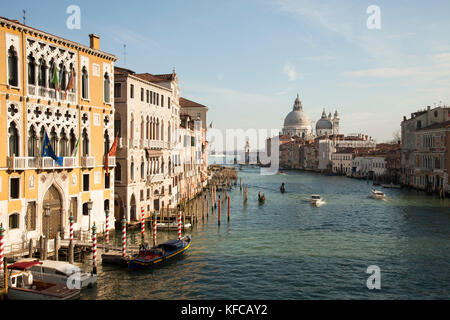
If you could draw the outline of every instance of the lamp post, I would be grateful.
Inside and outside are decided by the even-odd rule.
[[[91,212],[93,204],[93,203],[90,198],[88,202],[87,201],[87,205],[89,220],[89,229],[88,229],[90,232],[91,228]]]
[[[46,203],[44,207],[44,213],[47,220],[47,239],[49,238],[50,232],[50,214],[51,216],[50,209],[50,204],[48,203]]]

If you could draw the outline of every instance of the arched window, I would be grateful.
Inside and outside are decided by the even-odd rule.
[[[36,65],[35,58],[34,58],[31,53],[28,57],[28,84],[31,85],[36,85]]]
[[[144,119],[145,118],[141,117],[141,126],[140,131],[141,129],[141,136],[140,134],[141,140],[144,140],[145,129],[144,126]]]
[[[36,230],[36,202],[29,202],[27,206],[27,210],[25,219],[26,229],[28,231],[32,231]]]
[[[109,135],[107,129],[104,134],[104,155],[106,156],[109,151],[110,147],[110,140]]]
[[[121,167],[120,163],[117,162],[116,164],[115,173],[115,181],[119,181],[123,180],[121,178]]]
[[[149,121],[149,117],[147,115],[146,122],[146,138],[148,141],[149,137],[150,125]]]
[[[53,76],[55,71],[56,65],[54,61],[54,59],[53,58],[50,62],[50,67],[49,65],[50,71],[48,75],[49,79],[48,84],[49,82],[49,88],[54,89],[55,89],[55,85],[52,80],[53,80]]]
[[[82,76],[81,74],[82,80],[82,98],[84,99],[88,99],[89,95],[89,88],[88,84],[89,80],[88,72],[85,66],[82,69]]]
[[[54,127],[53,127],[50,133],[50,143],[52,147],[55,154],[57,154],[57,147],[58,139],[56,131]]]
[[[82,135],[82,155],[84,156],[88,156],[89,154],[89,139],[88,134],[86,129],[84,129]]]
[[[18,213],[14,213],[9,216],[9,229],[18,229],[19,227],[19,219],[20,217]]]
[[[60,90],[65,90],[67,86],[67,72],[65,67],[62,62],[59,67],[60,74],[59,75],[60,86]]]
[[[164,140],[164,123],[162,119],[161,124],[161,140]]]
[[[143,157],[141,160],[141,178],[142,180],[145,179],[145,163]]]
[[[12,45],[8,51],[8,84],[12,86],[18,86],[18,60],[17,53],[13,46]]]
[[[44,59],[42,58],[41,57],[39,65],[38,84],[41,87],[47,87],[46,77],[47,71],[47,67]]]
[[[42,126],[39,134],[39,150],[42,150],[43,148],[44,139],[45,135],[45,130],[44,126]],[[40,153],[39,154],[40,156]]]
[[[15,156],[19,156],[19,135],[18,130],[15,123],[11,122],[8,132],[9,132],[9,155],[10,157]]]
[[[61,157],[64,157],[69,156],[68,143],[68,139],[64,129],[63,129],[61,133],[61,137],[59,141],[59,153]]]
[[[134,163],[132,160],[130,167],[130,180],[133,181],[134,181]]]
[[[74,130],[72,129],[69,136],[69,153],[70,151],[72,155],[73,153],[75,148],[76,142],[76,138],[74,132]]]
[[[105,73],[104,80],[104,101],[107,103],[111,102],[110,101],[110,79],[108,73]]]
[[[38,139],[35,128],[32,126],[31,125],[28,135],[28,156],[31,157],[37,157],[38,155]]]

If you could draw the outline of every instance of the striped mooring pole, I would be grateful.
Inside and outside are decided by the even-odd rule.
[[[69,217],[70,225],[70,242],[73,242],[73,229],[74,221],[74,217],[72,215]]]
[[[4,267],[4,235],[5,229],[4,229],[2,224],[0,224],[0,271],[3,271]]]
[[[157,213],[155,210],[154,215],[153,232],[153,245],[156,246],[157,232]]]
[[[110,237],[109,232],[110,234],[109,229],[109,209],[107,209],[105,210],[106,218],[106,231],[105,240],[106,244],[109,244],[109,235]]]
[[[145,210],[143,206],[141,209],[141,233],[143,237],[145,233]]]
[[[123,219],[122,220],[122,257],[125,257],[126,255],[126,224],[127,222],[125,218]]]
[[[95,221],[92,228],[93,247],[93,274],[97,274],[96,260],[97,254],[97,237],[96,232],[97,226],[96,228]]]
[[[178,240],[181,240],[181,228],[182,222],[181,224],[182,218],[182,213],[183,212],[179,211],[178,216]]]

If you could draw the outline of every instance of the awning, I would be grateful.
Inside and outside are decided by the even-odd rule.
[[[35,259],[35,261],[27,261],[15,263],[11,265],[8,266],[9,269],[24,270],[28,269],[36,265],[40,265],[43,263]]]

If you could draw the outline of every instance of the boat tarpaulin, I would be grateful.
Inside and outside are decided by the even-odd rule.
[[[12,269],[21,270],[25,270],[32,267],[36,265],[40,265],[43,263],[41,262],[36,260],[34,261],[28,261],[18,262],[8,266],[8,268]]]

